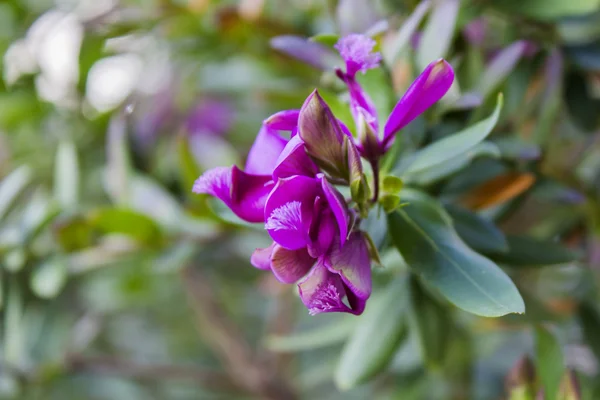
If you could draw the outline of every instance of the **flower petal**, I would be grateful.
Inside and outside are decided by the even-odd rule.
[[[348,230],[349,212],[345,201],[341,193],[332,186],[322,174],[318,177],[321,181],[322,188],[330,208],[337,222],[340,234],[340,245],[343,246],[346,241],[346,238],[348,234]]]
[[[314,200],[321,188],[317,179],[302,176],[294,176],[289,178],[280,179],[266,201],[265,210],[265,227],[275,242],[290,250],[296,250],[306,246],[308,242],[308,233],[312,218]]]
[[[287,110],[281,111],[271,116],[264,121],[264,125],[273,130],[291,131],[297,127],[300,110],[295,109],[293,110]]]
[[[370,96],[365,92],[360,84],[352,77],[345,77],[344,81],[349,89],[351,112],[356,123],[358,123],[361,109],[366,111],[366,120],[367,122],[375,132],[379,132],[378,116],[376,108]]]
[[[339,56],[329,48],[321,44],[302,37],[291,35],[283,35],[272,38],[270,42],[271,47],[308,64],[316,68],[324,70],[331,70],[339,61]]]
[[[248,154],[245,169],[247,173],[259,175],[271,175],[278,159],[286,144],[287,140],[279,135],[277,131],[269,128],[263,124]]]
[[[307,277],[298,284],[300,298],[308,309],[311,315],[327,312],[345,312],[357,314],[355,312],[342,301],[346,294],[345,288],[339,275],[332,273],[326,269],[321,260],[319,260]]]
[[[342,146],[344,133],[341,128],[337,120],[333,115],[329,107],[320,96],[316,89],[306,100],[300,112],[299,121],[299,135],[304,142],[308,154],[312,156],[321,168],[333,176],[347,180],[347,167],[345,164],[345,155]]]
[[[353,77],[358,71],[365,73],[368,69],[377,68],[381,59],[381,54],[377,52],[373,52],[376,42],[368,36],[360,34],[350,34],[340,39],[334,47],[338,50],[341,56],[344,60],[346,64],[346,72],[348,75]]]
[[[390,146],[395,133],[404,127],[445,95],[451,86],[454,79],[454,73],[452,68],[445,60],[441,59],[430,63],[417,79],[413,83],[391,112],[384,128],[384,145],[386,148]]]
[[[326,253],[330,248],[334,238],[339,232],[336,222],[332,212],[329,208],[327,201],[319,195],[315,200],[313,212],[313,217],[309,233],[310,241],[308,245],[308,252],[312,257],[317,258]]]
[[[218,167],[207,171],[195,181],[192,191],[195,193],[208,194],[217,197],[227,205],[237,216],[246,221],[251,222],[264,222],[264,208],[266,200],[271,190],[274,186],[270,176],[265,176],[248,174],[234,167]]]
[[[318,173],[318,168],[310,158],[306,152],[304,143],[299,136],[294,136],[289,141],[278,158],[273,174],[273,179],[285,178],[297,175],[301,175],[313,177]]]
[[[253,253],[250,260],[251,264],[255,267],[259,269],[265,270],[269,270],[271,267],[271,258],[274,248],[277,244],[273,243],[266,248],[257,248]]]
[[[348,289],[348,300],[353,309],[362,312],[364,306],[372,291],[372,282],[369,251],[364,236],[359,232],[354,232],[350,236],[346,244],[341,247],[334,243],[328,258],[325,263],[328,270],[339,274],[342,280]]]
[[[305,248],[294,250],[289,250],[275,244],[271,258],[271,269],[275,277],[282,283],[294,283],[306,275],[315,262],[317,260],[310,256]]]

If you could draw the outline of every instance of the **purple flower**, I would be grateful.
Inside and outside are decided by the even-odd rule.
[[[192,109],[189,113],[185,123],[186,130],[191,134],[210,133],[210,134],[223,135],[230,129],[235,117],[234,112],[229,102],[208,98],[200,101]]]
[[[346,72],[337,70],[337,76],[345,82],[349,90],[351,110],[359,130],[363,129],[363,133],[367,132],[362,125],[366,123],[371,132],[369,137],[364,135],[358,146],[363,156],[371,160],[375,159],[387,151],[393,142],[395,134],[411,122],[446,94],[454,79],[454,73],[450,65],[443,59],[431,62],[413,83],[391,112],[384,126],[383,135],[380,134],[377,112],[373,103],[369,96],[355,79],[356,72],[376,67],[381,59],[378,53],[371,54],[374,43],[371,39],[362,35],[351,35],[340,39],[336,47],[346,62]],[[373,144],[373,134],[376,138],[377,146]]]
[[[463,29],[463,34],[467,41],[471,44],[478,47],[482,45],[485,39],[486,34],[488,29],[488,24],[485,19],[480,17],[473,20],[466,25]]]

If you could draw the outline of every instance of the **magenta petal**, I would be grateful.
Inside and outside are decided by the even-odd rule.
[[[377,110],[370,96],[365,92],[360,84],[352,77],[346,77],[344,81],[348,87],[350,98],[351,111],[355,121],[359,121],[359,115],[363,109],[368,117],[366,119],[369,124],[375,132],[379,131]]]
[[[441,59],[430,63],[426,68],[412,84],[404,95],[396,105],[392,111],[386,123],[384,130],[384,145],[390,145],[394,134],[412,121],[427,109],[444,96],[451,86],[454,79],[454,73],[452,68],[445,60]]]
[[[268,118],[264,121],[264,125],[273,130],[291,131],[297,127],[300,110],[285,110],[277,113]]]
[[[347,205],[342,195],[329,183],[325,177],[321,174],[319,178],[321,181],[322,188],[329,205],[329,207],[333,213],[337,222],[340,234],[340,245],[343,246],[346,241],[346,238],[348,234],[348,225],[349,217]]]
[[[326,269],[321,260],[319,260],[307,277],[298,284],[299,292],[301,300],[309,310],[309,314],[314,315],[326,312],[340,312],[357,313],[349,307],[343,302],[346,292],[342,281],[339,275],[332,273]]]
[[[246,221],[251,222],[264,222],[264,207],[267,197],[274,186],[270,176],[251,175],[244,172],[234,166],[232,167],[218,167],[207,171],[195,181],[192,191],[201,194],[208,194],[217,197],[227,205],[237,216]]]
[[[273,174],[273,179],[285,178],[297,175],[301,175],[313,177],[319,172],[317,167],[307,154],[305,148],[304,143],[299,136],[294,136],[289,141],[278,158]]]
[[[275,277],[282,283],[294,283],[306,275],[315,262],[316,260],[310,256],[305,248],[294,250],[289,250],[277,245],[275,245],[271,258],[271,269]]]
[[[330,248],[334,238],[339,231],[333,214],[329,208],[328,202],[318,196],[315,201],[312,224],[311,224],[309,236],[310,240],[308,247],[308,252],[312,257],[317,258],[326,253]]]
[[[280,179],[266,201],[265,210],[265,228],[276,243],[290,250],[296,250],[306,246],[308,242],[308,232],[311,223],[314,199],[319,193],[320,187],[317,179],[301,176],[295,176],[290,178]]]
[[[250,260],[251,264],[255,267],[259,269],[265,270],[269,270],[271,267],[271,258],[274,248],[277,244],[273,243],[266,248],[257,248],[253,253]]]
[[[263,125],[260,130],[248,154],[245,169],[247,173],[259,175],[271,175],[278,159],[287,142],[287,140],[282,137],[274,130]]]
[[[342,280],[349,290],[348,292],[348,299],[353,309],[363,311],[365,303],[372,291],[372,283],[370,261],[370,257],[365,238],[360,232],[354,232],[350,236],[347,242],[344,246],[338,246],[334,243],[326,263],[327,268],[332,272],[339,273]]]

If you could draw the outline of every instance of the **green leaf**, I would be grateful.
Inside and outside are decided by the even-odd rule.
[[[596,305],[584,301],[579,308],[579,318],[581,322],[581,327],[587,344],[593,352],[598,360],[600,360],[600,337],[598,334],[600,331],[600,313]]]
[[[65,285],[67,278],[67,267],[64,260],[60,257],[55,257],[46,261],[32,271],[30,284],[31,288],[36,295],[41,298],[48,299],[56,297]]]
[[[492,60],[483,73],[478,84],[477,83],[476,91],[481,94],[484,100],[505,80],[514,69],[524,53],[526,45],[524,41],[517,41],[499,52]]]
[[[405,336],[406,328],[405,314],[408,301],[406,279],[401,276],[391,283],[382,291],[369,300],[369,304],[357,328],[344,347],[334,377],[336,385],[342,390],[350,389],[374,376],[388,365]]]
[[[32,179],[32,170],[27,166],[21,166],[0,181],[0,221],[4,218],[18,197]]]
[[[446,298],[457,306],[467,311],[481,316],[496,317],[512,313],[521,313],[525,312],[524,303],[515,285],[503,271],[490,260],[470,249],[460,238],[453,228],[451,218],[437,201],[422,193],[406,189],[403,193],[403,200],[409,202],[407,206],[394,213],[388,215],[388,229],[394,243],[412,270],[423,277],[427,282],[439,290]]]
[[[182,190],[189,195],[191,194],[191,189],[195,181],[201,174],[201,170],[196,161],[192,152],[191,151],[188,137],[184,135],[180,135],[177,139],[178,157],[181,175]],[[195,200],[198,196],[192,196]]]
[[[131,170],[131,164],[127,140],[125,118],[121,115],[114,115],[110,122],[107,135],[106,151],[108,160],[105,172],[104,183],[106,191],[114,202],[121,205],[128,204],[130,195],[129,189]]]
[[[417,64],[421,69],[425,69],[428,64],[440,58],[444,58],[447,54],[452,42],[460,4],[460,0],[441,0],[435,2],[432,11],[422,35],[417,52]]]
[[[531,237],[510,235],[506,237],[508,245],[508,251],[501,253],[496,253],[489,255],[497,262],[513,266],[544,266],[562,264],[574,261],[578,259],[580,255],[578,253],[567,248],[558,243],[539,240]]]
[[[561,347],[555,336],[546,328],[540,326],[535,328],[535,336],[536,370],[542,385],[546,399],[556,399],[559,387],[564,370],[564,362]]]
[[[535,19],[544,20],[553,20],[564,17],[571,16],[576,16],[589,13],[596,11],[600,5],[600,0],[571,0],[567,1],[563,0],[506,0],[498,2],[494,2],[493,5],[508,12],[527,16]]]
[[[499,93],[496,107],[493,113],[486,119],[481,121],[476,124],[457,133],[435,142],[417,153],[413,162],[408,166],[404,172],[405,175],[410,175],[428,169],[439,166],[446,161],[450,160],[470,150],[487,137],[491,132],[497,123],[503,103],[503,97]]]
[[[265,345],[269,350],[279,352],[296,352],[317,349],[333,345],[341,342],[349,336],[357,324],[356,318],[350,317],[348,318],[341,318],[339,321],[312,329],[293,333],[284,336],[278,335],[271,335],[266,338]]]
[[[131,237],[142,243],[149,245],[156,245],[160,243],[161,239],[161,232],[159,226],[150,218],[144,215],[128,209],[112,208],[105,208],[93,211],[89,217],[93,226],[104,233],[120,233]]]
[[[402,179],[392,175],[386,175],[382,180],[382,185],[381,185],[383,192],[394,194],[398,194],[401,190],[403,186],[403,182]]]
[[[490,221],[473,212],[459,206],[450,204],[445,206],[453,221],[454,226],[458,234],[466,243],[470,247],[481,252],[503,252],[508,250],[508,244],[504,234]]]
[[[54,196],[62,207],[64,209],[72,208],[77,205],[79,194],[79,166],[76,147],[73,142],[67,141],[62,141],[59,145],[56,155],[54,177]]]
[[[339,39],[339,35],[330,33],[325,33],[321,34],[318,34],[309,38],[310,41],[316,42],[324,45],[329,47],[333,47],[338,41]]]
[[[449,315],[449,311],[436,300],[430,296],[416,277],[412,276],[410,282],[410,319],[419,340],[421,355],[426,364],[432,367],[436,367],[440,366],[444,360],[448,350],[450,336],[451,320]]]
[[[405,178],[409,183],[415,183],[421,186],[430,185],[448,177],[467,167],[475,159],[482,157],[499,158],[500,152],[497,146],[493,143],[486,141],[479,143],[469,150],[459,155],[440,164],[421,170],[416,173],[409,175]]]
[[[90,225],[89,221],[80,215],[73,216],[61,216],[53,225],[53,232],[57,241],[65,252],[71,252],[83,249],[92,246],[94,239],[93,227]]]

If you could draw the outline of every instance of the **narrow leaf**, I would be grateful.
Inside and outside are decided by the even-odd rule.
[[[75,207],[78,203],[79,191],[79,166],[76,147],[73,142],[68,141],[64,141],[59,144],[56,156],[54,175],[54,195],[63,209],[67,209]]]
[[[431,5],[431,1],[425,0],[420,2],[413,12],[404,22],[392,41],[385,43],[391,43],[385,47],[383,53],[387,63],[391,65],[410,42],[413,35],[416,31],[421,21],[425,16]]]
[[[4,177],[0,183],[0,220],[5,216],[19,195],[31,180],[32,176],[32,170],[27,166],[21,166],[5,177]]]
[[[416,155],[414,160],[403,173],[407,175],[413,174],[440,165],[446,161],[458,156],[468,151],[486,138],[495,126],[499,117],[503,102],[502,95],[499,94],[496,107],[491,116],[464,130],[433,143],[422,150]]]
[[[499,52],[492,60],[484,72],[477,86],[476,90],[481,94],[484,99],[501,83],[502,83],[513,70],[525,51],[526,45],[524,41],[518,41]]]
[[[406,327],[405,315],[407,304],[407,290],[406,279],[402,277],[392,282],[382,291],[371,299],[362,317],[359,325],[346,344],[342,352],[334,378],[336,385],[342,390],[350,389],[374,376],[389,364],[405,335]]]
[[[441,0],[436,2],[422,35],[417,52],[417,65],[424,70],[429,63],[438,59],[446,56],[451,45],[455,28],[460,2],[459,0]]]
[[[544,390],[544,398],[549,399],[556,399],[559,387],[564,370],[564,362],[561,347],[555,336],[547,329],[542,326],[535,328],[536,370]]]
[[[446,209],[452,218],[456,230],[460,237],[472,248],[481,252],[503,252],[508,250],[508,243],[502,231],[494,225],[494,223],[475,213],[456,205],[446,205]]]
[[[522,194],[530,188],[535,181],[535,176],[530,173],[507,172],[509,173],[498,176],[474,188],[462,197],[460,201],[463,206],[475,210],[481,210],[505,203]]]
[[[285,336],[273,335],[266,338],[265,346],[272,351],[283,352],[294,352],[310,350],[321,348],[333,345],[341,342],[348,337],[356,325],[356,318],[351,317],[344,318],[339,321],[309,330],[295,332]]]
[[[90,220],[94,227],[105,233],[118,233],[130,236],[142,243],[150,245],[156,245],[160,242],[161,236],[160,228],[152,219],[144,215],[128,209],[112,208],[96,209],[90,216]]]
[[[388,216],[388,229],[394,243],[412,270],[423,277],[426,281],[441,292],[446,298],[457,306],[467,311],[481,316],[496,317],[512,313],[523,313],[525,309],[524,303],[515,285],[503,271],[490,260],[470,249],[460,238],[453,228],[451,218],[437,201],[425,194],[408,189],[403,192],[403,200],[409,202],[407,206]]]
[[[541,240],[531,237],[511,235],[507,237],[508,251],[500,253],[494,253],[490,255],[494,260],[500,263],[512,266],[527,267],[557,265],[571,262],[580,258],[580,254],[563,246],[559,243],[555,242]]]

